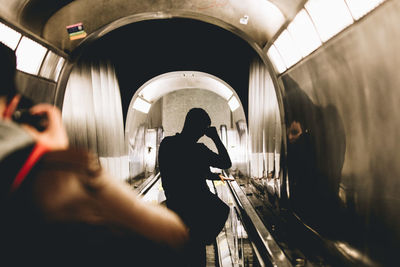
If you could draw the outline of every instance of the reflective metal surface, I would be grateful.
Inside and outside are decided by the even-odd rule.
[[[258,58],[253,60],[250,66],[249,89],[249,135],[251,147],[249,149],[250,156],[249,160],[250,166],[250,172],[249,176],[262,186],[269,190],[272,195],[280,196],[281,186],[283,182],[283,175],[281,171],[282,133],[281,116],[275,89],[271,76],[266,65]]]
[[[275,240],[273,236],[268,229],[267,229],[254,208],[248,199],[243,191],[239,186],[236,181],[228,182],[231,188],[239,202],[244,213],[242,216],[248,217],[252,224],[255,229],[255,233],[259,236],[253,236],[253,243],[258,237],[262,242],[265,247],[256,247],[254,244],[254,247],[259,256],[262,263],[262,266],[266,265],[279,266],[292,266],[292,264],[281,248]]]
[[[16,84],[17,90],[23,94],[23,95],[28,97],[33,100],[34,103],[54,103],[56,92],[56,83],[51,81],[39,78],[19,71],[17,71],[16,80]]]
[[[0,20],[21,29],[24,35],[34,37],[63,55],[62,49],[77,57],[65,58],[69,69],[81,55],[74,49],[82,47],[82,55],[93,49],[91,41],[98,41],[98,56],[107,52],[113,62],[84,59],[75,65],[71,76],[67,70],[58,84],[19,72],[16,85],[36,102],[64,102],[63,115],[73,145],[87,148],[98,154],[103,165],[116,176],[122,178],[129,176],[127,154],[128,145],[124,142],[123,120],[135,90],[148,80],[165,72],[186,69],[208,72],[224,80],[232,86],[242,101],[249,124],[248,130],[244,118],[223,123],[234,128],[231,132],[227,129],[227,143],[237,138],[241,152],[239,171],[256,179],[252,183],[263,194],[258,200],[275,211],[293,213],[305,229],[310,230],[336,257],[344,259],[347,265],[390,265],[395,262],[400,240],[400,199],[398,195],[400,188],[399,141],[399,93],[400,79],[398,73],[400,58],[398,51],[400,40],[399,22],[400,1],[388,0],[377,9],[322,45],[320,49],[303,59],[294,67],[279,77],[282,92],[274,93],[275,77],[269,77],[269,68],[259,61],[249,63],[253,56],[243,44],[231,36],[243,38],[258,53],[307,1],[271,0],[282,11],[283,17],[269,12],[265,0],[235,1],[157,1],[100,1],[0,0]],[[154,152],[160,140],[163,115],[152,117],[149,128],[146,117],[138,113],[134,116],[136,132],[129,136],[133,170],[144,171],[146,158],[154,159]],[[90,37],[83,42],[69,40],[64,26],[82,21]],[[44,61],[42,76],[56,80],[57,59],[52,57]],[[190,18],[211,23],[212,27],[205,23],[171,19],[177,17]],[[293,258],[293,263],[303,265],[306,260]],[[146,23],[138,21],[166,19],[162,22]],[[154,141],[146,143],[146,135],[152,135]],[[278,110],[284,103],[284,118]],[[68,82],[64,100],[64,83]],[[150,172],[156,164],[151,160]],[[135,36],[131,43],[126,36]],[[231,47],[235,54],[226,52]],[[280,140],[286,129],[285,140]],[[223,31],[215,25],[227,30],[228,35]],[[137,21],[128,27],[121,27]]]
[[[70,140],[72,146],[85,148],[95,153],[99,156],[101,163],[112,175],[120,179],[125,179],[128,175],[128,166],[124,143],[123,121],[121,103],[118,83],[115,74],[113,66],[107,62],[86,60],[79,62],[75,67],[70,75],[66,90],[62,112],[63,118]]]
[[[400,242],[400,210],[400,199],[398,195],[400,191],[399,136],[399,93],[400,79],[398,73],[400,58],[397,51],[400,40],[400,33],[398,29],[400,6],[399,1],[389,1],[338,37],[333,39],[309,58],[283,76],[285,112],[288,131],[288,164],[290,203],[300,218],[325,238],[334,242],[344,256],[357,265],[370,265],[381,264],[389,266],[395,261]]]
[[[215,0],[211,1],[192,0],[166,1],[130,1],[120,0],[108,1],[104,0],[100,1],[86,0],[73,1],[69,0],[57,1],[17,0],[12,1],[2,0],[0,4],[0,14],[10,22],[28,30],[37,35],[43,36],[47,41],[59,49],[72,51],[80,42],[70,42],[65,31],[65,27],[79,22],[84,22],[85,31],[90,34],[115,22],[133,16],[141,16],[139,20],[175,17],[197,18],[203,21],[212,22],[220,21],[219,25],[227,29],[248,34],[249,42],[256,43],[261,47],[274,35],[287,18],[291,18],[299,8],[300,0],[293,1],[281,0],[268,1],[262,0],[248,0],[245,5],[242,1]],[[134,22],[129,20],[119,26]]]

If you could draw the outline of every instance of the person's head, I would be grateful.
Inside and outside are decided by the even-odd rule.
[[[16,57],[14,51],[7,46],[0,42],[0,118],[9,117],[15,107],[18,102],[15,97],[17,93],[15,85],[16,63]]]
[[[185,121],[182,132],[186,136],[196,141],[205,134],[206,129],[211,126],[211,120],[209,116],[206,111],[200,108],[192,108],[187,114],[185,120]]]
[[[301,123],[297,121],[292,121],[292,122],[288,128],[287,133],[289,143],[293,144],[294,143],[298,140],[303,133],[303,131]]]

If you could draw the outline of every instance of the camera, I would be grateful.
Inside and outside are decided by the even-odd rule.
[[[48,122],[47,117],[45,114],[31,114],[30,109],[33,105],[33,101],[28,98],[24,96],[22,96],[18,105],[12,116],[13,121],[14,121],[21,124],[27,124],[35,128],[39,131],[44,131],[47,127]]]

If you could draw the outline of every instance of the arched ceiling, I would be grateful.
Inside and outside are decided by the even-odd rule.
[[[0,15],[2,19],[39,37],[55,47],[66,52],[72,51],[79,45],[82,40],[70,41],[65,26],[82,22],[88,35],[95,33],[112,23],[127,17],[137,16],[147,19],[155,18],[178,17],[194,18],[215,24],[219,22],[229,29],[234,29],[246,33],[247,39],[262,48],[279,30],[286,22],[292,18],[305,2],[304,0],[192,0],[176,0],[172,1],[158,0],[148,1],[136,0],[26,0],[0,0]],[[247,24],[240,23],[240,19],[248,16]]]
[[[149,103],[153,103],[165,95],[174,91],[184,89],[204,89],[215,93],[228,101],[234,94],[236,97],[236,92],[225,82],[217,77],[204,72],[192,71],[174,71],[157,76],[148,81],[137,91],[136,95],[144,99]]]
[[[161,74],[176,71],[200,71],[215,76],[224,81],[235,90],[243,105],[245,112],[247,111],[248,83],[250,61],[257,57],[257,53],[244,40],[228,31],[209,23],[188,19],[170,19],[166,20],[152,20],[138,22],[121,27],[82,47],[79,51],[81,62],[94,62],[98,60],[109,60],[115,68],[119,84],[124,115],[126,115],[130,100],[136,91],[149,80]]]

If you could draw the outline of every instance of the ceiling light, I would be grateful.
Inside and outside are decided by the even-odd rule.
[[[17,63],[17,69],[35,75],[37,75],[42,62],[47,50],[46,48],[34,41],[26,37],[22,37],[20,42],[16,51]]]
[[[21,37],[21,34],[2,23],[0,23],[0,41],[9,47],[13,50],[16,48]]]
[[[137,110],[147,114],[149,112],[151,105],[151,104],[144,100],[138,97],[137,97],[133,105],[133,108]]]
[[[268,56],[274,65],[277,71],[280,73],[284,72],[286,69],[286,67],[283,61],[281,56],[274,45],[272,45],[269,49],[267,53]]]
[[[383,2],[383,0],[346,0],[347,4],[354,19],[357,20],[372,10]]]
[[[317,32],[309,16],[303,8],[296,16],[293,21],[288,25],[288,30],[296,45],[299,49],[303,57],[308,55],[315,50],[322,44]]]
[[[240,105],[236,97],[234,96],[232,96],[230,100],[229,99],[228,104],[232,112],[236,110]]]
[[[274,43],[274,44],[282,58],[287,68],[289,68],[298,62],[302,58],[290,34],[287,30],[284,30],[277,39]]]
[[[328,40],[346,27],[353,23],[353,19],[350,13],[344,0],[309,0],[305,5],[306,9],[310,15],[320,36],[322,41],[324,42]]]
[[[64,57],[59,56],[51,51],[49,51],[46,56],[42,65],[39,75],[42,77],[56,81],[57,81],[61,70],[65,61]]]

